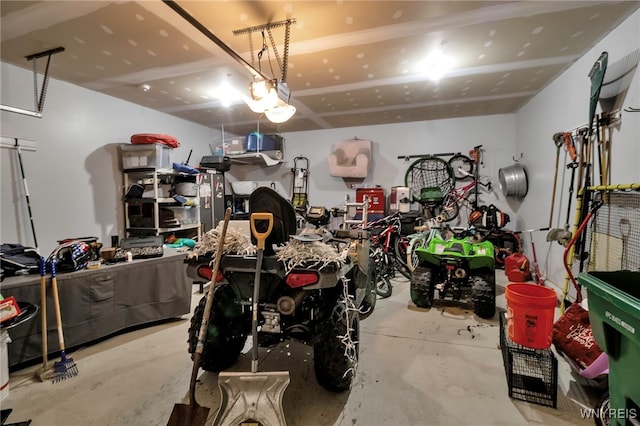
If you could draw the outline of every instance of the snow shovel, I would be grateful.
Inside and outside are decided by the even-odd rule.
[[[189,404],[175,404],[167,424],[169,426],[204,426],[207,421],[210,409],[199,405],[196,400],[195,395],[195,389],[201,358],[204,348],[204,343],[209,321],[210,314],[213,303],[213,296],[215,288],[215,278],[218,273],[225,242],[227,228],[231,214],[231,209],[227,208],[225,214],[223,225],[218,244],[212,277],[212,279],[206,301],[194,355],[189,390]]]
[[[250,228],[257,241],[257,257],[252,304],[252,350],[251,373],[239,372],[220,372],[218,384],[222,394],[222,403],[213,425],[235,425],[253,423],[265,426],[282,426],[286,425],[282,404],[282,399],[285,391],[290,382],[289,371],[258,372],[258,306],[262,263],[266,239],[271,232],[273,225],[273,214],[260,212],[250,214]],[[266,232],[260,232],[255,228],[258,220],[267,221],[268,225]]]

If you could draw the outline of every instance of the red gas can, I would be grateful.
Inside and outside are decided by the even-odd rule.
[[[525,282],[531,279],[529,259],[521,253],[513,253],[506,257],[504,265],[505,273],[509,281],[514,282]]]

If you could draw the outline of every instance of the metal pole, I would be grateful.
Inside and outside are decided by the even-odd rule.
[[[21,150],[20,146],[18,142],[18,138],[15,138],[15,145],[22,179],[28,211],[30,222],[32,232],[34,241],[35,248],[38,249],[38,245],[32,212],[27,182],[25,175],[22,159]]]

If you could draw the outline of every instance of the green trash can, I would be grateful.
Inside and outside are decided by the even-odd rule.
[[[615,271],[613,272],[584,272],[578,275],[578,282],[587,289],[590,322],[596,342],[609,357],[609,387],[611,406],[611,425],[629,425],[637,423],[640,419],[640,271]]]

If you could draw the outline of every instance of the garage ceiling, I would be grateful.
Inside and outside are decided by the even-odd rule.
[[[639,7],[639,1],[194,1],[178,0],[177,4],[247,62],[272,78],[282,79],[276,59],[284,54],[285,26],[275,27],[264,34],[268,47],[272,38],[277,49],[269,48],[258,62],[258,52],[264,43],[261,30],[234,36],[234,31],[292,18],[286,79],[297,114],[288,122],[276,125],[250,110],[239,96],[228,107],[215,97],[214,90],[222,81],[246,95],[253,75],[241,64],[162,1],[1,1],[1,61],[32,70],[33,63],[24,57],[61,46],[66,50],[52,56],[49,76],[230,133],[243,134],[255,130],[259,120],[261,132],[284,132],[384,124],[515,112]],[[433,50],[439,50],[451,59],[451,69],[437,83],[429,79],[422,64]],[[42,74],[47,57],[35,60]],[[33,87],[24,87],[25,93],[32,93]]]

